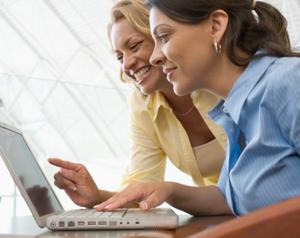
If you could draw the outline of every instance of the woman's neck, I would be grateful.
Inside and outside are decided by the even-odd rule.
[[[223,98],[227,98],[227,97],[235,83],[244,71],[246,67],[238,66],[234,64],[225,56],[223,56],[218,63],[215,68],[209,80],[207,80],[209,85],[207,87],[208,90],[219,96]]]

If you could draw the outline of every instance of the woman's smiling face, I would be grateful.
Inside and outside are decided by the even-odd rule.
[[[155,67],[151,65],[149,61],[154,47],[154,43],[152,39],[143,35],[132,27],[126,19],[121,19],[113,24],[111,29],[110,36],[112,47],[115,53],[117,58],[121,63],[122,71],[128,76],[134,80],[143,93],[150,94],[159,89],[165,84],[165,76],[162,71],[161,67]]]
[[[174,92],[179,95],[185,95],[199,88],[206,88],[210,82],[207,80],[214,69],[215,65],[214,64],[217,56],[212,47],[211,25],[209,19],[198,24],[190,25],[177,22],[168,17],[155,7],[150,9],[150,19],[151,33],[155,42],[155,48],[150,60],[152,64],[163,66],[163,70],[167,75],[167,80],[173,84]]]

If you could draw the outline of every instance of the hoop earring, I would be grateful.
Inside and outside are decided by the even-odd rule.
[[[214,45],[215,51],[217,54],[221,54],[222,50],[222,48],[221,44],[217,43],[219,42],[214,42]]]

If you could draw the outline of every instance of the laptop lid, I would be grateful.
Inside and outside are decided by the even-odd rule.
[[[105,218],[101,217],[101,212],[88,217],[84,216],[89,220],[84,220],[79,216],[66,216],[62,207],[52,188],[47,180],[21,132],[17,129],[0,122],[0,154],[21,194],[29,207],[37,223],[41,227],[47,227],[54,230],[65,229],[130,229],[153,228],[163,227],[168,228],[175,228],[178,223],[178,216],[170,209],[153,209],[147,213],[139,209],[128,209],[126,216],[116,217],[117,212],[110,216]],[[106,224],[102,224],[103,220]],[[63,227],[59,225],[63,223]]]
[[[33,215],[37,223],[41,227],[45,227],[47,218],[50,214],[62,212],[63,208],[48,181],[42,171],[40,167],[21,132],[17,128],[0,123],[0,154],[10,173],[15,183]]]

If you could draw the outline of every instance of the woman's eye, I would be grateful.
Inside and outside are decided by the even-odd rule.
[[[117,55],[117,60],[121,62],[121,64],[123,60],[123,56],[121,55]]]
[[[167,42],[169,38],[168,34],[160,34],[162,35],[158,35],[158,39],[162,42],[160,43],[166,43]]]
[[[138,49],[139,49],[139,47],[143,42],[144,41],[140,41],[136,43],[135,43],[130,46],[130,50],[134,51]]]
[[[135,50],[137,48],[137,44],[135,44],[130,47],[131,50]]]

